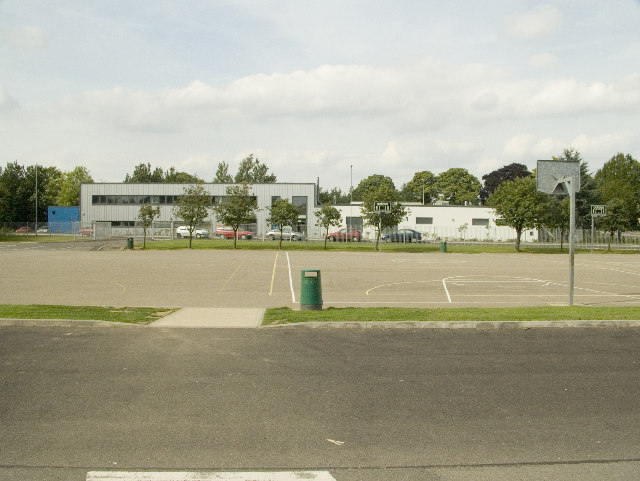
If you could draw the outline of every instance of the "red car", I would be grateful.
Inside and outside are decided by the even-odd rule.
[[[358,229],[352,228],[343,228],[338,231],[327,235],[327,239],[330,241],[351,241],[360,242],[362,237],[361,233]]]
[[[216,227],[216,236],[221,239],[234,239],[234,233],[233,229],[229,226],[222,227]],[[252,232],[243,230],[238,230],[237,233],[238,238],[243,240],[252,238],[253,234]]]
[[[14,232],[18,233],[30,233],[34,232],[33,229],[27,226],[22,226],[24,227],[21,227]]]

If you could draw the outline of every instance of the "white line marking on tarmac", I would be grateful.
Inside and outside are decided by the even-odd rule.
[[[289,256],[288,251],[286,254],[288,267],[289,273],[290,288],[292,296],[292,301],[295,305],[296,302],[295,295],[293,287],[292,274],[291,269]]]
[[[452,303],[452,300],[446,284],[446,278],[443,278],[442,281],[443,286],[449,303]]]
[[[334,477],[327,471],[300,471],[278,472],[129,472],[108,471],[104,472],[89,472],[86,477],[86,481],[211,481],[215,480],[222,481],[300,481],[304,480],[327,481],[336,481]]]
[[[273,288],[274,284],[276,269],[277,265],[277,261],[279,253],[279,251],[276,251],[276,254],[273,267],[271,283],[270,287],[269,296],[271,296],[273,292]]]

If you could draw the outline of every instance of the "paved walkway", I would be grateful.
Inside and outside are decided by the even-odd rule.
[[[265,308],[183,308],[151,324],[150,327],[190,328],[255,328],[260,326],[265,312]]]

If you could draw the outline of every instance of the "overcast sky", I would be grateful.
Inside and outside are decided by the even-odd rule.
[[[640,159],[640,0],[566,0],[543,3],[525,0],[74,0],[0,0],[0,165],[15,161],[23,165],[54,165],[65,171],[82,164],[88,168],[95,180],[120,182],[141,161],[165,168],[172,166],[211,181],[219,161],[227,161],[234,173],[239,161],[253,152],[284,182],[315,182],[318,176],[323,187],[349,189],[352,168],[354,185],[371,174],[388,174],[399,188],[420,169],[437,174],[452,167],[463,167],[478,177],[514,161],[534,169],[537,159],[548,159],[570,146],[577,148],[593,172],[619,151]]]

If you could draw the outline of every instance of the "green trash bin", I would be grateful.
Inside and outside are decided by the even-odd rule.
[[[322,310],[322,304],[321,271],[317,269],[305,269],[301,271],[301,297],[300,304],[301,310]]]
[[[447,245],[446,241],[442,241],[440,244],[440,251],[443,252],[447,252]]]
[[[130,237],[128,238],[127,239],[127,249],[133,250],[134,246],[134,239]]]

